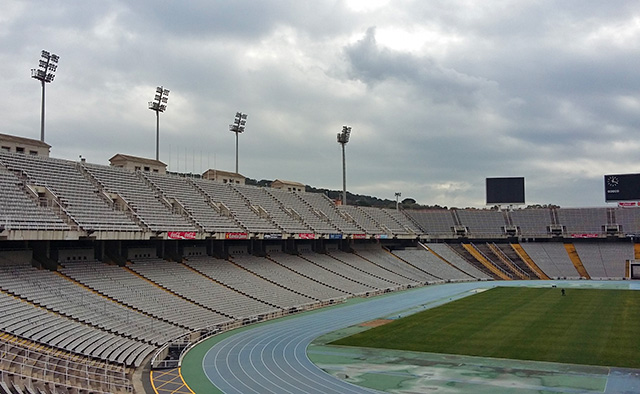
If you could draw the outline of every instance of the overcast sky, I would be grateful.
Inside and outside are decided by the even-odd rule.
[[[61,56],[55,81],[46,87],[46,142],[52,145],[51,156],[104,164],[116,153],[155,158],[155,113],[147,108],[157,85],[171,90],[167,110],[160,117],[160,157],[173,171],[202,172],[207,168],[235,171],[235,135],[227,130],[237,110],[248,114],[246,131],[239,136],[239,171],[254,179],[285,179],[333,189],[342,189],[341,149],[335,137],[345,124],[352,127],[351,141],[346,145],[348,190],[393,200],[395,191],[424,204],[485,207],[485,177],[525,176],[527,204],[552,203],[567,207],[604,206],[603,174],[640,172],[640,4],[637,0],[487,1],[468,0],[216,1],[47,1],[3,0],[0,22],[0,133],[40,138],[40,86],[30,75],[43,48]]]

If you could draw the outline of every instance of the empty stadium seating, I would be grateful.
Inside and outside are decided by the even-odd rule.
[[[344,301],[349,297],[374,295],[413,287],[457,281],[506,279],[581,278],[577,267],[594,279],[625,279],[627,264],[635,259],[632,237],[640,233],[640,210],[616,208],[545,208],[505,211],[478,209],[447,209],[414,211],[337,205],[323,194],[288,191],[233,184],[224,184],[195,177],[134,171],[106,166],[0,152],[0,241],[5,250],[29,251],[20,260],[3,254],[0,259],[0,389],[18,392],[131,393],[133,369],[140,367],[155,352],[178,338],[198,339],[210,333]],[[56,251],[86,247],[89,258],[56,259]],[[191,234],[182,241],[169,240],[171,231]],[[578,257],[580,264],[572,262],[569,252]],[[224,238],[230,234],[239,234],[241,239]],[[509,243],[518,243],[518,254]]]

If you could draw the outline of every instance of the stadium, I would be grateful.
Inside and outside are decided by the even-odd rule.
[[[614,283],[620,288],[633,288],[640,247],[634,240],[640,232],[640,210],[620,206],[605,208],[471,209],[405,210],[342,205],[322,194],[306,192],[298,182],[277,181],[270,187],[245,186],[242,175],[212,169],[201,175],[167,173],[163,162],[119,154],[107,165],[51,158],[45,142],[2,134],[0,140],[0,214],[0,295],[2,299],[0,391],[11,393],[65,393],[210,392],[190,388],[189,373],[200,373],[210,353],[201,355],[194,371],[186,371],[183,361],[222,338],[235,338],[255,326],[266,335],[277,332],[277,324],[321,317],[303,330],[324,326],[324,333],[421,307],[432,297],[434,306],[498,284],[525,286],[579,286],[583,283]],[[302,366],[318,370],[306,386],[292,386],[289,392],[372,392],[337,378],[330,379],[333,386],[313,386],[331,377],[314,366]],[[234,388],[206,373],[211,383],[225,392],[279,392],[273,387]],[[214,360],[218,372],[226,367],[235,375],[233,364],[222,354]],[[293,356],[303,360],[313,335],[307,335]],[[180,380],[178,386],[167,385],[172,378]],[[358,306],[360,301],[372,302],[371,307]],[[251,355],[245,363],[255,365]]]

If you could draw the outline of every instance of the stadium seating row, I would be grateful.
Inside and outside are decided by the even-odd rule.
[[[520,272],[536,280],[535,270],[519,257],[508,244],[469,244],[464,248],[444,243],[430,243],[390,250],[381,248],[379,244],[355,244],[353,253],[346,253],[329,244],[324,254],[307,251],[294,256],[274,249],[263,258],[238,252],[223,260],[205,256],[192,256],[178,263],[152,257],[135,259],[125,266],[108,265],[98,261],[64,261],[57,271],[38,269],[26,264],[0,263],[0,346],[5,350],[0,372],[3,384],[25,390],[68,382],[79,391],[117,392],[129,390],[131,376],[128,367],[137,367],[163,344],[189,333],[268,319],[337,302],[356,295],[371,295],[417,286],[453,281],[490,280],[500,277],[487,264],[499,266],[513,278]],[[576,251],[590,276],[609,279],[624,277],[625,260],[633,258],[633,244],[620,242],[576,243]],[[555,242],[520,244],[539,269],[552,278],[576,278],[579,274],[563,244]],[[474,247],[487,261],[484,265],[463,253]],[[100,377],[87,377],[85,369],[90,365]],[[66,376],[62,380],[59,369],[51,366],[63,365]]]
[[[95,232],[113,232],[112,238],[126,237],[123,233],[149,233],[192,232],[200,234],[240,233],[270,235],[286,237],[309,233],[329,237],[333,235],[350,236],[448,239],[459,237],[486,238],[504,238],[508,236],[519,236],[524,238],[621,236],[640,234],[640,210],[621,208],[572,208],[518,209],[509,211],[466,209],[416,210],[401,211],[367,207],[337,206],[323,194],[294,192],[234,184],[224,184],[198,178],[187,178],[177,175],[132,171],[120,168],[42,157],[0,152],[0,229],[8,231],[32,230],[59,231],[79,230],[91,234]]]

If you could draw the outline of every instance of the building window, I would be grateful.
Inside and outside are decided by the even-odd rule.
[[[155,173],[158,173],[159,172],[158,169],[153,169],[154,174]]]
[[[30,155],[37,156],[38,154],[38,152],[33,150],[30,150],[29,153]]]
[[[141,167],[139,166],[135,166],[135,171],[140,171],[141,169]]]
[[[144,171],[149,172],[150,171],[150,167],[146,166],[144,167]]]
[[[1,147],[2,151],[9,152],[11,151],[10,147],[6,146],[3,146]]]
[[[16,147],[16,153],[24,153],[25,149],[22,147]]]

